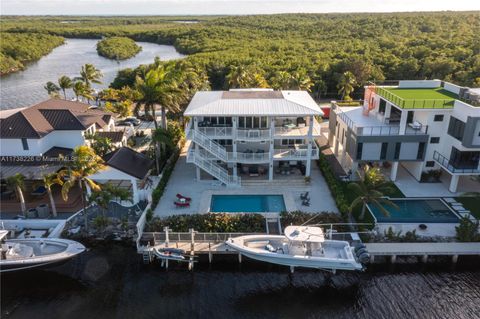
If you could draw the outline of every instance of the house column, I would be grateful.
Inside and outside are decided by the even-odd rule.
[[[313,133],[314,117],[312,114],[309,118],[308,138],[307,155],[307,159],[305,176],[310,176],[311,172],[311,163],[312,153]]]
[[[198,117],[194,116],[196,117],[193,117],[194,125],[194,130],[193,135],[195,135],[198,130]],[[199,167],[197,165],[196,168],[196,180],[199,181],[201,180],[201,172]],[[198,155],[200,152],[199,146],[194,141],[195,147],[195,151],[194,156],[198,156]]]
[[[451,181],[450,182],[449,191],[453,193],[457,192],[458,183],[460,175],[452,175]]]
[[[402,110],[401,116],[400,120],[399,135],[404,135],[406,130],[407,120],[408,114],[408,110]]]
[[[274,144],[275,138],[274,140],[275,132],[275,119],[276,118],[272,117],[270,119],[270,135],[269,144],[270,142],[269,149],[269,181],[272,181],[273,179],[273,164],[274,148]]]
[[[391,165],[391,170],[390,177],[391,181],[396,181],[397,177],[398,168],[399,164],[399,162],[393,162],[392,167]]]
[[[131,179],[130,181],[132,185],[132,195],[133,203],[135,204],[139,202],[139,194],[138,190],[137,181],[136,179]]]

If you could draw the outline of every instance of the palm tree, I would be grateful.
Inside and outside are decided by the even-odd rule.
[[[350,208],[350,212],[352,212],[354,208],[361,204],[362,204],[362,210],[359,219],[364,220],[367,204],[374,204],[385,216],[389,216],[389,212],[385,209],[385,205],[391,206],[398,209],[398,206],[389,200],[385,198],[383,192],[392,192],[392,189],[389,183],[385,181],[383,176],[380,172],[378,168],[371,168],[367,165],[364,170],[364,178],[356,182],[351,183],[346,187],[358,196],[352,201]]]
[[[283,71],[278,71],[274,73],[273,77],[270,78],[270,83],[273,88],[277,90],[286,90],[291,89],[292,81],[292,76],[289,72]]]
[[[182,96],[182,92],[179,87],[180,73],[175,69],[173,64],[166,65],[164,64],[147,72],[144,77],[137,76],[135,86],[140,96],[137,103],[143,104],[146,111],[151,110],[156,130],[158,127],[155,111],[157,105],[161,106],[162,127],[165,128],[167,127],[166,111],[175,112],[180,111],[180,103],[183,98]]]
[[[58,96],[58,92],[60,91],[60,87],[58,86],[54,83],[50,81],[49,82],[48,81],[44,87],[44,88],[50,96],[54,96],[54,97]]]
[[[53,174],[45,174],[43,177],[43,183],[45,187],[47,190],[50,201],[53,216],[55,217],[57,216],[57,212],[55,203],[52,192],[51,187],[56,184],[61,185],[63,185],[63,180],[59,179],[57,174],[51,173]]]
[[[68,196],[69,192],[74,185],[78,184],[81,190],[81,196],[85,220],[85,228],[88,229],[88,215],[86,211],[86,191],[88,186],[93,191],[98,191],[101,189],[99,185],[91,179],[89,177],[104,168],[103,159],[96,154],[92,148],[84,145],[75,148],[72,155],[73,161],[69,162],[68,167],[59,173],[59,179],[66,179],[62,187],[62,196],[65,201],[68,200]]]
[[[268,87],[268,84],[263,75],[263,72],[253,65],[245,66],[241,65],[239,66],[233,67],[227,75],[226,78],[229,88],[243,88],[262,87],[260,88]]]
[[[26,207],[25,200],[23,195],[25,176],[19,173],[16,174],[12,176],[11,176],[6,179],[7,184],[13,187],[14,187],[16,193],[20,201],[21,209],[23,215],[26,216]]]
[[[86,99],[90,104],[90,100],[94,99],[93,98],[91,88],[90,88],[84,83],[80,81],[78,81],[73,84],[73,90],[76,97],[76,100],[79,101],[79,97],[82,97]]]
[[[64,75],[58,79],[58,84],[59,88],[63,91],[64,99],[67,99],[66,94],[66,89],[70,89],[73,88],[73,82],[68,76]]]
[[[344,100],[351,100],[350,94],[355,90],[353,89],[357,86],[357,82],[355,78],[354,74],[349,71],[347,71],[343,73],[337,86],[338,90],[338,93],[341,94],[341,99]]]
[[[100,80],[103,76],[102,72],[93,65],[91,64],[86,64],[82,66],[80,73],[80,77],[79,79],[84,82],[87,87],[89,88],[91,87],[91,83],[101,84],[102,83]]]
[[[158,173],[160,168],[159,165],[159,161],[160,153],[165,150],[166,146],[171,147],[173,142],[172,143],[172,138],[168,131],[166,129],[162,128],[158,128],[153,132],[152,137],[152,143],[154,143],[154,146],[156,150],[156,154],[155,158],[156,162],[157,171]]]
[[[310,91],[310,89],[313,85],[314,84],[310,77],[308,75],[306,70],[302,68],[292,73],[292,85],[291,89],[298,90],[303,90]]]

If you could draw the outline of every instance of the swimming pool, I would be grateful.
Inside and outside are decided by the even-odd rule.
[[[212,195],[210,209],[211,212],[281,212],[286,210],[283,195]]]
[[[457,215],[451,211],[443,201],[439,199],[416,199],[412,200],[408,199],[393,199],[392,202],[396,204],[398,208],[387,205],[382,206],[391,214],[387,218],[376,205],[367,205],[369,210],[379,223],[389,223],[387,222],[401,223],[458,223],[459,219]]]

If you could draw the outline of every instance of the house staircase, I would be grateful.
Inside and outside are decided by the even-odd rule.
[[[241,178],[229,174],[228,170],[217,163],[216,161],[220,160],[227,163],[228,155],[227,151],[223,146],[211,139],[205,134],[196,130],[188,130],[188,138],[192,140],[196,144],[209,153],[214,156],[214,160],[203,152],[196,152],[193,148],[192,144],[187,154],[187,162],[194,164],[216,178],[227,186],[241,186]]]

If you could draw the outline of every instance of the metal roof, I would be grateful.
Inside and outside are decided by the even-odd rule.
[[[185,116],[266,116],[274,115],[287,116],[323,115],[323,113],[317,104],[306,91],[265,91],[243,90],[241,91],[203,91],[197,92],[184,113]]]

